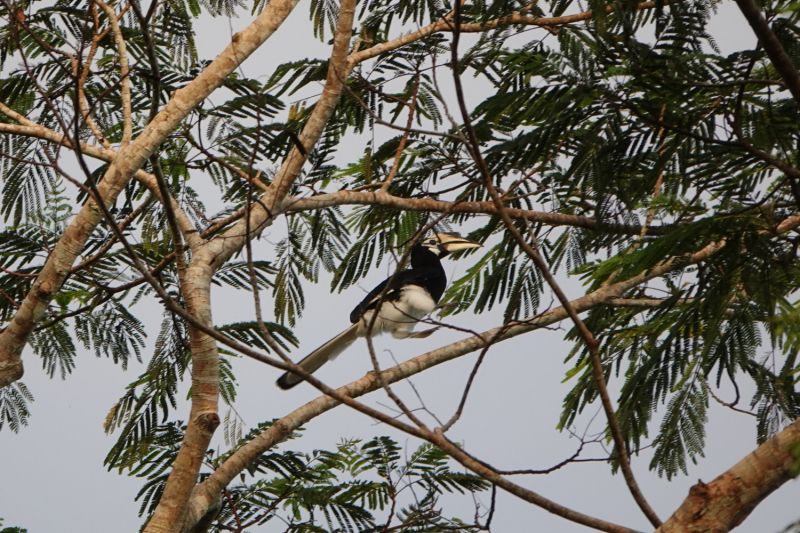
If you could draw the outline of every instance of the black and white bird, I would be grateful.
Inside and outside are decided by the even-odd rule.
[[[371,336],[387,333],[398,339],[427,336],[432,330],[415,334],[413,330],[416,324],[435,309],[446,288],[446,274],[440,260],[452,252],[482,246],[455,233],[439,233],[425,239],[412,248],[410,258],[410,269],[400,272],[376,286],[352,312],[350,316],[351,326],[297,363],[307,372],[313,373],[327,362],[335,358],[354,343],[356,339],[365,337],[381,295],[385,294],[371,332]],[[284,390],[292,388],[304,379],[288,371],[277,380],[277,386]]]

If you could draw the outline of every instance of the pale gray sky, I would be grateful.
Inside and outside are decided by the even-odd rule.
[[[30,350],[25,351],[25,382],[36,397],[29,426],[16,435],[5,428],[0,434],[0,473],[0,515],[8,526],[26,527],[31,533],[80,531],[90,533],[110,530],[136,531],[141,523],[134,498],[144,480],[106,472],[101,463],[116,437],[103,434],[102,425],[109,410],[144,367],[133,361],[126,373],[109,361],[81,351],[76,370],[65,381],[48,379]],[[472,454],[502,469],[546,468],[573,454],[578,441],[555,431],[563,397],[572,384],[562,382],[569,345],[561,341],[564,332],[543,330],[507,341],[494,348],[481,368],[463,418],[450,432],[451,439],[462,441]],[[710,481],[755,448],[755,431],[751,418],[711,404],[705,458],[686,475],[669,482],[648,471],[649,453],[633,459],[633,467],[645,494],[662,519],[674,512],[696,480]],[[643,531],[651,530],[627,491],[622,476],[610,476],[608,466],[599,462],[570,465],[548,476],[516,477],[515,481],[573,509]],[[236,359],[233,366],[239,381],[237,409],[248,425],[280,417],[319,395],[304,384],[286,393],[273,386],[279,372],[248,359]],[[291,354],[298,359],[347,327],[349,312],[365,295],[358,286],[336,295],[328,293],[329,279],[324,277],[317,289],[307,291],[307,309],[296,330],[302,346]],[[268,75],[277,63],[330,53],[327,45],[309,40],[308,1],[303,1],[283,28],[242,66],[247,76]],[[342,406],[312,422],[301,439],[282,445],[280,449],[331,449],[343,438],[390,435],[413,448],[419,443]],[[431,370],[413,379],[428,407],[444,419],[452,414],[477,353]],[[532,531],[585,532],[589,529],[566,521],[500,491],[493,531]],[[793,481],[762,503],[738,530],[744,533],[775,533],[800,516],[800,483]],[[732,1],[722,3],[710,29],[725,53],[752,46],[755,39]],[[426,340],[377,339],[376,348],[384,365],[389,365],[388,350],[400,361],[462,338],[463,334],[442,330]],[[252,17],[237,19],[204,20],[198,42],[200,57],[213,58]],[[329,385],[340,385],[362,376],[371,367],[363,345],[357,345],[318,373]],[[241,295],[218,289],[215,293],[214,319],[217,324],[253,319],[252,305]],[[448,319],[459,326],[484,331],[502,322],[499,312],[480,315],[462,314]],[[150,351],[158,330],[160,309],[149,302],[148,343]],[[266,249],[285,236],[285,226],[278,223],[267,231],[261,244]],[[368,289],[387,275],[386,262],[359,286]],[[467,263],[445,261],[449,280],[463,274]],[[574,298],[584,292],[577,280],[562,280],[567,294]],[[373,405],[389,403],[383,393],[374,393],[366,400]],[[189,407],[184,401],[175,416],[186,419]],[[396,388],[415,404],[406,384]],[[465,517],[471,516],[470,501],[463,498]],[[223,445],[220,429],[214,445]],[[353,153],[360,153],[364,146],[353,146]],[[178,398],[185,398],[185,383]]]

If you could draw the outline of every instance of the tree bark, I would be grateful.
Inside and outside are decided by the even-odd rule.
[[[145,532],[180,532],[185,521],[188,500],[195,486],[202,463],[214,432],[220,423],[218,412],[219,382],[219,365],[217,345],[213,338],[194,328],[190,328],[191,336],[192,383],[191,411],[185,435],[157,508],[147,525]],[[198,320],[209,327],[213,327],[211,308],[210,288],[213,271],[200,254],[193,259],[187,270],[185,291],[187,311]]]
[[[106,205],[112,205],[133,175],[164,140],[186,117],[192,110],[206,98],[248,57],[276,31],[300,0],[273,0],[250,26],[233,36],[233,41],[201,74],[185,87],[178,90],[158,115],[130,145],[120,151],[103,180],[97,185]],[[68,275],[71,267],[102,218],[101,211],[91,196],[68,227],[48,258],[39,276],[6,329],[0,335],[0,388],[21,378],[24,372],[21,354],[30,334]]]
[[[199,511],[196,504],[189,505],[189,499],[195,487],[202,462],[214,432],[220,421],[217,411],[219,391],[219,363],[217,346],[214,338],[192,327],[192,407],[187,431],[158,506],[144,533],[175,533],[195,526],[192,522],[207,514],[208,507]],[[355,0],[342,0],[327,81],[321,97],[300,137],[305,149],[305,154],[296,148],[289,154],[259,205],[280,205],[290,189],[307,158],[307,154],[319,139],[333,112],[344,85],[344,72],[354,20]],[[206,326],[212,327],[210,289],[212,275],[230,256],[241,248],[254,232],[247,234],[246,221],[240,221],[221,238],[213,240],[197,249],[187,271],[185,292],[188,312]],[[261,209],[251,214],[251,227],[259,231],[273,219],[271,213]]]
[[[690,489],[689,494],[679,509],[658,529],[655,533],[725,533],[740,525],[760,502],[786,482],[797,476],[800,465],[800,418],[777,435],[763,444],[719,477],[707,484],[700,481]]]

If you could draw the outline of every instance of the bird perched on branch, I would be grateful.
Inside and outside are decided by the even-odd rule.
[[[374,336],[384,333],[391,333],[394,338],[402,339],[410,337],[424,338],[434,330],[412,333],[416,324],[435,309],[446,288],[446,275],[440,260],[452,252],[482,246],[476,242],[465,238],[456,233],[439,233],[425,239],[412,248],[410,258],[411,269],[400,272],[376,286],[352,312],[350,316],[351,326],[297,363],[306,371],[312,373],[329,361],[335,358],[354,343],[356,339],[366,336],[377,306],[380,301],[380,309],[370,332]],[[277,380],[277,386],[284,390],[292,388],[304,379],[288,371]]]

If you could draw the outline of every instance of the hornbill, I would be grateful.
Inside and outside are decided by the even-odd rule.
[[[419,338],[428,336],[433,330],[412,334],[415,324],[435,309],[446,288],[446,275],[440,259],[455,251],[482,246],[476,242],[465,238],[456,233],[439,233],[425,239],[412,248],[410,256],[410,269],[400,272],[376,286],[350,314],[351,326],[304,358],[297,364],[311,374],[327,362],[335,358],[355,342],[357,338],[365,337],[379,300],[383,297],[379,313],[371,331],[371,336],[390,332],[394,338],[401,339],[415,336]],[[292,388],[304,379],[298,375],[286,371],[277,381],[277,386],[284,390]]]

